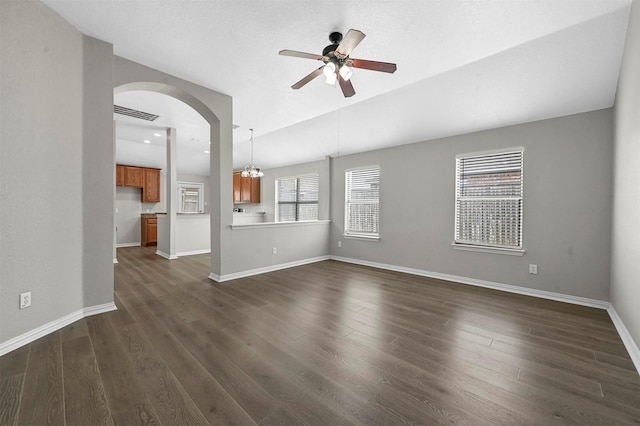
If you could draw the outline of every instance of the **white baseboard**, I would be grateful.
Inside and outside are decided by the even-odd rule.
[[[111,302],[109,303],[93,306],[81,309],[29,331],[21,335],[6,341],[0,344],[0,356],[10,352],[62,328],[78,320],[89,316],[107,312],[117,310],[115,303]]]
[[[129,243],[118,243],[116,244],[116,248],[131,247],[141,246],[141,242],[131,242]]]
[[[164,258],[169,260],[173,260],[178,259],[178,256],[174,255],[172,256],[166,253],[159,250],[158,251],[157,249],[156,254]]]
[[[611,304],[607,310],[617,331],[619,334],[635,367],[640,375],[640,350],[637,345],[634,341],[625,325],[622,320],[617,313]]]
[[[339,261],[367,266],[415,275],[445,280],[514,293],[546,299],[607,310],[610,305],[610,302],[569,295],[534,289],[506,284],[453,275],[411,268],[374,262],[336,256],[331,256],[331,259]]]
[[[119,263],[116,257],[115,259],[114,257],[113,262],[114,264],[118,264]]]
[[[197,250],[181,252],[176,253],[177,257],[194,255],[210,253],[212,251],[209,249],[203,249],[201,250]]]
[[[275,271],[303,265],[331,259],[330,256],[320,256],[318,257],[310,258],[291,262],[273,265],[266,267],[259,268],[223,275],[219,275],[212,273],[209,274],[209,278],[217,282],[221,282],[233,280],[246,277]]]

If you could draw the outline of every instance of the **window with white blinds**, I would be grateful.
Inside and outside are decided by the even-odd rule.
[[[284,178],[276,180],[276,195],[277,200],[276,222],[311,221],[318,220],[319,184],[318,174],[298,177]]]
[[[379,200],[380,166],[372,166],[366,168],[347,170],[345,174],[345,236],[351,236],[374,237],[379,237]]]
[[[522,249],[523,178],[523,149],[504,152],[483,154],[461,155],[456,158],[456,196],[455,219],[455,244],[461,244],[511,249]]]

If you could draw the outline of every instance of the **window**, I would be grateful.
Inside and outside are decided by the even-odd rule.
[[[522,249],[523,175],[523,149],[505,152],[482,154],[463,155],[456,157],[456,195],[455,218],[455,243],[459,244],[511,249]]]
[[[313,221],[318,220],[318,192],[319,182],[318,175],[310,175],[298,177],[284,178],[276,180],[276,201],[277,205],[276,218],[276,222],[286,222]]]
[[[184,182],[177,182],[178,209],[178,213],[192,214],[197,213],[204,213],[204,183]]]
[[[379,198],[380,166],[371,166],[371,167],[349,170],[345,171],[345,236],[353,236],[375,238],[379,237]]]

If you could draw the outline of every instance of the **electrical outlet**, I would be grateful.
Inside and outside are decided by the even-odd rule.
[[[529,267],[529,273],[532,274],[536,274],[538,273],[537,266],[536,264],[530,264]]]
[[[30,306],[31,304],[31,292],[29,291],[29,292],[22,293],[20,294],[20,298],[19,309],[23,309]]]
[[[277,248],[275,247],[272,248],[272,253],[273,255],[277,254]]]
[[[341,248],[342,246],[342,242],[340,241],[338,241],[338,248]]]

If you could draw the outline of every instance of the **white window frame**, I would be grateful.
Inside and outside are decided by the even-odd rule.
[[[372,240],[379,240],[380,236],[380,195],[381,167],[378,165],[373,165],[369,166],[352,168],[345,170],[345,204],[344,227],[344,236],[348,238],[352,238]],[[377,172],[378,195],[377,199],[369,199],[361,200],[353,199],[351,190],[350,190],[353,172]],[[351,206],[360,204],[377,204],[377,214],[375,226],[376,232],[368,232],[361,229],[350,229],[350,215],[352,211]]]
[[[454,248],[476,251],[483,251],[503,254],[520,255],[524,254],[523,243],[523,212],[524,190],[524,151],[521,147],[474,153],[456,155],[455,191]],[[464,188],[470,188],[463,179],[463,169],[466,163],[468,167],[487,167],[486,171],[479,170],[476,176],[491,175],[491,169],[484,164],[487,163],[494,167],[494,175],[496,171],[506,172],[510,170],[519,172],[519,185],[511,186],[511,194],[506,193],[500,194],[498,186],[490,187],[499,192],[494,195],[463,195]],[[480,229],[479,233],[484,235],[491,234],[487,237],[466,239],[464,234],[470,235],[462,229],[461,205],[466,201],[503,203],[505,210],[498,212],[507,216],[514,211],[517,228],[516,242],[509,243],[509,235],[513,238],[513,232],[508,229],[513,228],[513,224],[502,225],[501,221],[494,216],[490,217],[491,225],[481,221],[475,224],[468,220],[465,224],[467,229],[471,228]],[[465,174],[465,176],[474,176],[473,170]]]
[[[189,182],[177,181],[177,213],[182,214],[199,214],[204,213],[204,183],[198,182]],[[191,189],[193,188],[197,188],[198,196],[198,212],[188,212],[183,211],[183,191],[187,189]]]
[[[275,184],[275,222],[283,223],[304,222],[314,222],[318,221],[319,211],[320,189],[319,174],[315,173],[316,174],[307,174],[295,176],[281,177],[276,179]],[[287,180],[295,179],[296,199],[294,202],[286,202],[282,204],[292,204],[295,206],[296,216],[295,220],[291,221],[283,221],[280,217],[279,203],[280,205],[279,194],[280,181]],[[304,179],[306,178],[316,178],[317,184],[318,200],[313,202],[309,201],[302,201],[298,200],[299,194],[299,185],[300,179]],[[300,220],[298,217],[298,206],[301,204],[314,204],[318,206],[317,210],[318,216],[314,219]]]

